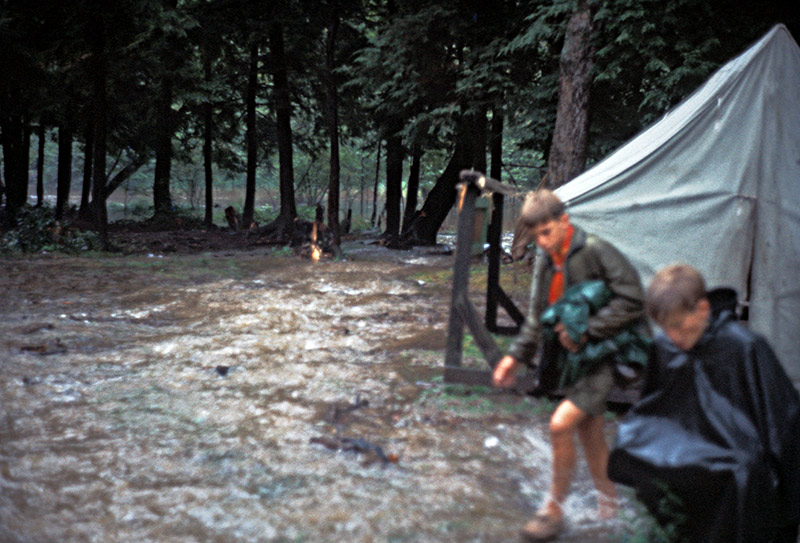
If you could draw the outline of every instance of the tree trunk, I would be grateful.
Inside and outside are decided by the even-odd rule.
[[[72,168],[72,145],[73,137],[71,128],[67,124],[63,124],[59,127],[58,140],[58,156],[57,179],[57,197],[55,215],[56,220],[62,219],[65,212],[68,208],[69,204],[69,195],[71,186]]]
[[[387,136],[386,167],[386,229],[383,236],[389,246],[396,246],[398,242],[401,220],[402,173],[404,155],[402,141],[399,135],[395,132]]]
[[[45,144],[46,130],[44,124],[40,121],[38,129],[38,145],[37,168],[37,181],[36,185],[37,199],[36,207],[42,207],[44,198],[43,176],[44,164]]]
[[[166,76],[162,79],[161,88],[158,92],[158,117],[156,127],[156,138],[155,149],[156,161],[154,175],[153,193],[155,214],[170,213],[172,209],[170,186],[172,150],[172,107],[172,82],[170,77]]]
[[[284,48],[283,29],[278,23],[273,23],[269,33],[272,58],[277,128],[277,135],[279,156],[280,196],[280,211],[279,216],[284,226],[292,222],[297,216],[294,188],[293,173],[293,154],[291,120],[291,104],[288,80],[287,61]]]
[[[404,241],[419,245],[435,245],[437,234],[455,201],[456,195],[456,186],[459,181],[460,170],[472,168],[482,172],[486,172],[486,116],[485,112],[460,120],[457,130],[455,147],[451,159],[429,194],[420,212],[404,236]]]
[[[586,161],[588,132],[588,106],[591,84],[591,74],[594,52],[591,45],[591,38],[593,27],[591,11],[586,1],[582,0],[568,22],[565,39],[560,59],[560,70],[557,114],[553,138],[549,154],[547,174],[548,186],[554,189],[569,181],[584,170]]]
[[[377,197],[379,185],[381,155],[382,139],[381,141],[380,137],[377,142],[377,148],[376,169],[374,185],[373,192],[372,196],[373,196],[371,220],[371,225],[373,228],[376,224],[377,212]]]
[[[247,89],[246,94],[246,144],[247,152],[245,200],[242,216],[242,222],[243,228],[248,229],[252,225],[254,218],[254,208],[256,181],[257,159],[258,154],[257,150],[258,140],[256,126],[256,100],[258,84],[258,62],[259,46],[257,41],[254,37],[250,47],[250,54]]]
[[[416,146],[412,154],[412,162],[410,167],[406,197],[406,202],[401,232],[405,233],[413,222],[416,213],[416,209],[418,202],[418,195],[420,178],[421,160],[422,153],[420,147]]]
[[[7,219],[12,220],[26,203],[28,194],[28,168],[30,153],[30,131],[25,114],[20,111],[21,106],[20,89],[13,89],[0,98],[0,134],[2,138],[3,156],[3,163],[5,182]]]
[[[213,105],[209,99],[203,105],[203,158],[205,185],[205,210],[204,223],[207,229],[213,227],[213,156],[212,152],[213,138]],[[204,50],[203,65],[205,81],[211,81],[213,74],[211,56],[205,47]]]
[[[204,223],[207,228],[213,227],[213,171],[212,167],[213,163],[212,150],[213,129],[212,122],[212,105],[208,102],[203,106],[204,118],[204,132],[203,157],[205,184],[205,212]]]
[[[490,144],[491,166],[490,177],[497,180],[501,180],[502,170],[502,163],[504,115],[500,108],[496,108],[493,112],[491,126],[491,137]]]
[[[84,154],[84,162],[81,199],[78,216],[82,219],[87,220],[91,219],[91,209],[89,204],[92,187],[92,171],[94,139],[94,123],[93,119],[88,119],[85,126],[84,141],[85,141]]]
[[[330,145],[330,153],[328,203],[328,224],[334,236],[334,246],[338,248],[341,244],[341,236],[339,220],[340,178],[338,99],[337,85],[334,72],[335,68],[335,48],[336,36],[339,24],[339,16],[335,1],[328,22],[326,41],[326,68],[327,72],[326,91]]]
[[[174,115],[172,110],[173,90],[174,85],[173,72],[177,67],[175,61],[170,58],[174,55],[170,50],[171,39],[167,37],[167,42],[161,55],[162,71],[160,78],[160,87],[157,91],[156,104],[158,118],[156,123],[155,146],[155,162],[153,191],[154,207],[154,215],[170,213],[174,210],[170,190],[171,176],[171,162],[173,157],[172,140],[174,132]],[[174,11],[177,6],[177,0],[161,0],[164,10]]]
[[[96,7],[96,11],[89,26],[89,31],[92,48],[92,87],[93,97],[92,101],[94,145],[93,166],[93,180],[92,184],[93,194],[93,199],[92,203],[95,226],[104,249],[108,248],[107,210],[106,203],[106,157],[107,135],[106,123],[107,115],[107,105],[106,82],[107,78],[106,41],[106,26],[100,8]]]
[[[105,191],[105,198],[108,199],[111,195],[115,191],[148,161],[148,156],[143,153],[138,155],[115,175],[112,179],[107,180]]]

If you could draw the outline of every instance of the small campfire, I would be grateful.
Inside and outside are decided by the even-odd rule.
[[[294,233],[291,241],[291,245],[294,249],[295,253],[303,257],[308,258],[315,262],[326,256],[333,254],[333,233],[325,224],[320,221],[313,221],[309,222],[296,219]]]

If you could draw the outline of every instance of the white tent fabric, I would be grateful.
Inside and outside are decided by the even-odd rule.
[[[800,49],[784,25],[777,25],[746,51],[719,69],[707,82],[657,122],[602,161],[556,191],[565,202],[575,223],[617,245],[636,266],[646,284],[657,269],[675,262],[688,262],[702,271],[710,287],[727,285],[736,289],[741,300],[749,300],[749,326],[769,340],[796,387],[800,388]]]

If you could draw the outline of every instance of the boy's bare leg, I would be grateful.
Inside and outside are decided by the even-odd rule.
[[[598,492],[598,516],[602,519],[609,519],[615,517],[617,513],[616,491],[614,483],[608,478],[607,470],[609,455],[609,449],[604,437],[604,420],[602,416],[587,415],[584,419],[580,421],[577,427],[579,437],[584,448],[586,460],[596,488]]]
[[[567,497],[575,468],[577,457],[577,453],[573,435],[580,424],[588,415],[569,400],[564,400],[557,407],[550,420],[551,443],[553,454],[553,473],[550,491],[550,497],[540,511],[559,519],[563,519],[563,513],[561,505]]]

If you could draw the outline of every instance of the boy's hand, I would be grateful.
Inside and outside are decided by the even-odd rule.
[[[514,385],[515,381],[515,375],[517,364],[516,360],[512,357],[506,354],[498,363],[495,367],[492,378],[493,386],[502,387],[510,387]]]
[[[587,340],[587,336],[584,334],[581,338],[580,343],[574,342],[568,333],[563,323],[559,322],[554,326],[554,330],[557,334],[560,342],[564,348],[573,353],[578,352],[583,345]]]

